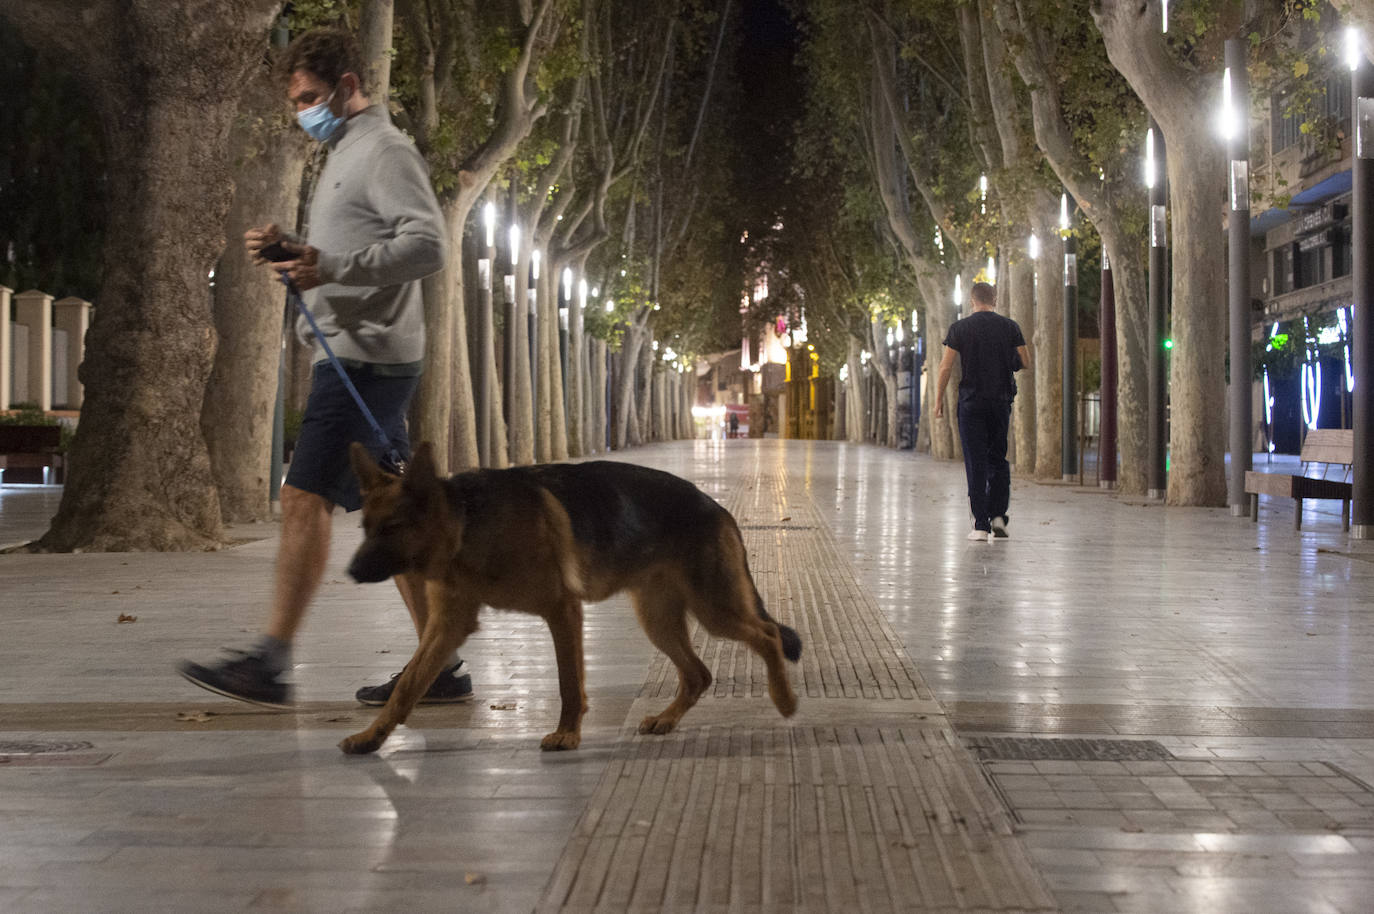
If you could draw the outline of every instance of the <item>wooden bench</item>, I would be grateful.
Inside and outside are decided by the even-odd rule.
[[[0,468],[3,472],[0,481],[7,483],[45,483],[43,472],[44,467],[62,468],[64,458],[59,452],[61,441],[61,427],[56,425],[0,425]]]
[[[1301,475],[1247,471],[1245,478],[1245,492],[1250,494],[1251,521],[1258,521],[1258,495],[1291,497],[1296,501],[1294,529],[1301,529],[1302,514],[1304,498],[1333,499],[1342,501],[1342,530],[1348,530],[1353,487],[1349,480],[1350,466],[1353,461],[1353,429],[1317,429],[1309,431],[1302,445],[1300,456],[1303,471]],[[1325,478],[1331,464],[1344,465],[1346,478],[1339,480]],[[1321,477],[1307,475],[1313,464],[1323,464]]]

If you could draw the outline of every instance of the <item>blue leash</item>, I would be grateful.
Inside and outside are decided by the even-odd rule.
[[[294,283],[283,274],[280,279],[287,288],[288,296],[307,321],[314,335],[377,438],[384,461],[383,468],[403,476],[407,463],[367,406],[341,363],[332,350]]]

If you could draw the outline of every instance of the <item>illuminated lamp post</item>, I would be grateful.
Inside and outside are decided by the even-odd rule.
[[[1248,109],[1249,101],[1246,46],[1240,38],[1225,41],[1225,68],[1223,78],[1222,132],[1226,139],[1229,164],[1229,198],[1230,212],[1228,222],[1230,394],[1229,448],[1230,452],[1229,489],[1232,516],[1248,515],[1248,498],[1244,489],[1245,474],[1252,466],[1251,332],[1250,307],[1250,207],[1248,187],[1249,127]]]
[[[492,412],[490,406],[490,379],[486,357],[492,344],[493,285],[493,272],[495,253],[495,205],[489,201],[483,208],[483,220],[485,229],[483,255],[478,264],[479,272],[480,301],[477,325],[479,366],[476,372],[477,380],[476,424],[479,465],[486,468],[491,465]]]
[[[1374,81],[1371,77],[1371,69],[1362,52],[1361,35],[1351,28],[1346,34],[1347,58],[1352,73],[1352,125],[1355,141],[1352,169],[1352,247],[1353,269],[1351,330],[1352,334],[1352,390],[1353,463],[1352,536],[1356,539],[1374,539],[1374,469],[1370,465],[1370,453],[1374,446],[1374,341],[1374,178]]]
[[[538,376],[537,350],[538,332],[537,318],[538,302],[538,286],[541,270],[542,252],[537,248],[531,251],[531,286],[527,293],[528,303],[526,319],[529,356],[529,366],[531,377],[531,402],[537,410]]]
[[[512,224],[508,230],[509,250],[509,271],[504,278],[504,310],[505,318],[502,374],[503,378],[503,398],[504,412],[508,427],[513,422],[515,406],[514,392],[516,372],[515,368],[517,345],[516,323],[518,315],[516,281],[516,272],[519,261],[521,231],[518,224]]]
[[[1072,234],[1067,193],[1061,196],[1061,206],[1059,226],[1063,242],[1064,272],[1062,359],[1061,390],[1061,472],[1063,481],[1068,482],[1078,479],[1077,402],[1077,276],[1076,240]]]
[[[1158,126],[1151,120],[1146,140],[1145,182],[1149,192],[1149,220],[1148,341],[1147,382],[1148,392],[1147,441],[1147,486],[1149,498],[1163,499],[1166,495],[1165,332],[1168,259],[1167,232],[1165,162],[1162,138],[1157,138]]]
[[[567,358],[570,312],[573,300],[573,274],[570,267],[565,267],[562,275],[563,295],[564,304],[559,310],[559,346],[560,370],[564,391],[564,396],[566,399]]]

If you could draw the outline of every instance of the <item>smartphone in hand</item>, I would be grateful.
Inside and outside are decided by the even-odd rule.
[[[257,255],[266,260],[274,262],[283,262],[297,259],[299,255],[288,250],[279,242],[274,242],[258,250]]]

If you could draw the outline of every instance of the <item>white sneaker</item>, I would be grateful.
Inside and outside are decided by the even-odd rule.
[[[967,537],[968,541],[982,542],[992,542],[992,536],[991,532],[974,529],[970,531]]]

